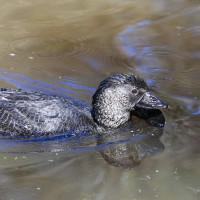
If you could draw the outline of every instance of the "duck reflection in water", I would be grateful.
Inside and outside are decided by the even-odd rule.
[[[132,120],[129,125],[125,130],[122,130],[116,133],[112,133],[108,135],[103,135],[98,141],[98,145],[102,145],[103,148],[100,151],[105,161],[114,166],[119,167],[126,169],[131,169],[139,166],[144,158],[151,156],[155,154],[164,150],[164,146],[159,139],[163,133],[164,126],[165,120],[164,116],[160,110],[156,109],[150,109],[136,108],[132,115]]]

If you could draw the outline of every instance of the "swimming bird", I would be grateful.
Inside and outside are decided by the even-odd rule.
[[[64,133],[71,136],[78,135],[82,133],[93,132],[103,132],[106,130],[112,130],[117,128],[129,121],[130,117],[130,112],[136,108],[158,109],[163,108],[167,108],[167,104],[151,93],[145,81],[141,78],[132,74],[116,74],[107,78],[103,81],[100,84],[92,98],[92,108],[83,103],[70,98],[66,98],[58,96],[45,94],[37,92],[26,91],[19,89],[14,89],[0,88],[0,133],[7,136],[16,137],[29,137],[33,136],[35,137],[43,135],[48,136]]]

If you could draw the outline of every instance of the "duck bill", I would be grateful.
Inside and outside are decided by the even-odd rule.
[[[149,109],[157,109],[166,108],[169,106],[166,103],[159,98],[154,95],[154,94],[150,92],[146,92],[143,97],[136,105],[137,107]]]

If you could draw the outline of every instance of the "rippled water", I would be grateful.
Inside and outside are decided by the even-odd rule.
[[[200,4],[199,0],[152,0],[98,1],[65,0],[57,1],[45,0],[27,1],[23,0],[7,1],[2,0],[0,10],[0,85],[4,87],[19,88],[72,97],[90,104],[92,95],[101,80],[114,73],[135,73],[145,78],[153,91],[169,104],[169,110],[162,110],[166,120],[164,129],[148,126],[144,120],[132,119],[138,125],[132,129],[128,129],[122,134],[118,133],[110,137],[101,138],[87,137],[67,138],[62,136],[58,138],[17,140],[1,137],[0,144],[0,185],[1,199],[8,200],[46,199],[97,200],[114,199],[118,200],[167,199],[195,199],[200,199],[200,177],[199,173],[200,159],[200,124],[200,80]]]

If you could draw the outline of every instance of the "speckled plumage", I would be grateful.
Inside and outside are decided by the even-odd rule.
[[[70,97],[66,98],[48,95],[35,92],[28,92],[20,90],[1,88],[0,93],[0,133],[13,137],[20,136],[33,136],[63,134],[77,135],[86,132],[104,132],[111,129],[116,128],[128,121],[130,117],[130,111],[134,110],[135,105],[142,99],[145,93],[149,91],[149,90],[144,80],[137,76],[122,74],[116,74],[101,82],[100,85],[94,95],[92,103],[93,109],[82,103],[74,100]]]
[[[98,124],[104,127],[115,128],[121,125],[130,119],[130,111],[134,109],[135,105],[140,101],[144,93],[149,90],[147,85],[143,79],[139,77],[132,74],[129,75],[125,74],[116,74],[101,82],[96,92],[93,96],[93,101],[92,101],[94,112],[94,118],[97,123]],[[138,92],[137,94],[134,94],[130,91],[135,88],[137,88]]]
[[[79,134],[84,131],[88,131],[88,127],[93,127],[95,130],[95,124],[92,119],[91,113],[91,109],[86,105],[76,101],[71,98],[63,98],[56,96],[52,96],[34,92],[28,92],[21,90],[8,89],[2,88],[0,92],[0,132],[5,135],[16,136],[27,136],[42,135],[53,135],[57,133],[63,133],[71,131],[72,135]]]

